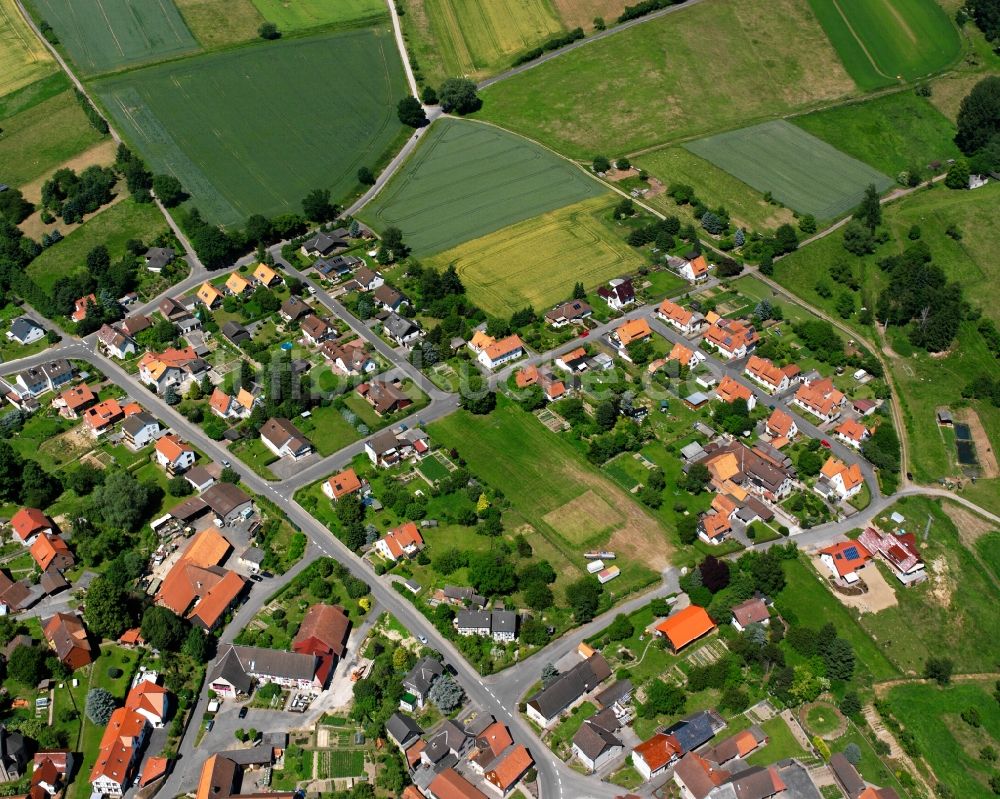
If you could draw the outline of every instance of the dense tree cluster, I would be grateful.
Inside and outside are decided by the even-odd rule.
[[[1000,77],[990,76],[978,82],[962,101],[957,118],[956,144],[969,159],[968,167],[972,172],[985,173],[1000,170]],[[1000,34],[1000,4],[995,0],[974,0],[974,9],[978,8],[985,23],[989,19],[987,25],[995,34]]]
[[[515,67],[538,58],[546,52],[559,49],[585,37],[584,31],[580,26],[564,33],[552,36],[545,40],[542,45],[531,49],[523,53],[514,60],[512,64]]]
[[[442,83],[437,92],[439,102],[443,110],[447,113],[453,112],[462,115],[478,111],[482,106],[482,100],[478,97],[476,85],[473,81],[465,78],[449,78]]]
[[[41,205],[44,211],[61,218],[68,224],[81,222],[85,214],[90,214],[113,199],[113,189],[118,179],[113,169],[94,165],[83,170],[79,175],[71,168],[61,168],[43,183],[41,194]]]
[[[36,461],[24,458],[7,440],[0,439],[0,500],[30,507],[44,508],[56,499],[62,491],[62,484],[58,477],[45,471]]]

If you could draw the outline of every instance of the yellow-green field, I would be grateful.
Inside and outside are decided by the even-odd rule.
[[[258,35],[258,28],[264,19],[250,0],[174,0],[191,32],[202,46],[208,49],[225,46],[238,42],[256,39]]]
[[[446,77],[465,76],[476,79],[509,67],[515,55],[539,44],[545,39],[564,29],[550,0],[406,0],[402,21],[411,51],[423,76],[433,86]]]
[[[541,311],[569,296],[575,281],[591,287],[609,278],[635,270],[644,260],[603,219],[609,215],[612,204],[607,197],[598,197],[559,209],[508,227],[458,246],[428,259],[429,263],[442,268],[454,263],[466,287],[470,300],[492,315],[507,316],[515,310],[529,305]]]
[[[795,223],[791,210],[765,202],[762,194],[736,178],[682,147],[671,147],[644,155],[635,162],[635,166],[645,170],[668,187],[676,182],[694,186],[699,199],[712,209],[722,205],[728,210],[734,225],[757,230],[766,229],[772,230],[784,223]],[[681,215],[690,207],[679,207],[666,192],[643,199],[647,204],[668,214]]]
[[[55,63],[45,47],[30,30],[15,5],[14,0],[0,0],[0,97],[31,83],[55,71]]]

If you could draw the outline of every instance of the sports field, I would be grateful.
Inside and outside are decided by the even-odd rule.
[[[782,119],[690,142],[685,147],[761,192],[770,191],[774,197],[800,213],[813,215],[820,220],[835,218],[856,206],[868,185],[874,183],[881,192],[894,182],[883,174]]]
[[[607,197],[597,197],[532,218],[455,247],[429,259],[428,263],[442,268],[454,263],[471,300],[489,314],[506,317],[516,310],[529,305],[540,311],[567,297],[577,280],[590,287],[616,276],[631,272],[643,264],[643,258],[602,220],[610,215],[612,203]]]
[[[848,71],[860,87],[867,90],[901,81],[910,81],[942,70],[958,57],[961,47],[957,30],[949,17],[936,0],[808,0]]]
[[[933,161],[943,162],[961,155],[954,142],[955,126],[927,100],[910,90],[824,110],[791,119],[793,124],[892,177],[914,165],[923,170]]]
[[[103,73],[126,66],[195,50],[197,44],[172,0],[30,0],[30,6],[36,11],[36,18],[44,19],[54,28],[63,46],[82,71],[89,74]]]
[[[771,0],[767,3],[749,3],[738,0],[705,0],[575,50],[486,89],[482,117],[525,134],[571,156],[589,160],[599,153],[613,158],[648,147],[740,126],[848,95],[856,88],[805,0]],[[711,53],[725,53],[725,58],[714,58]]]
[[[383,0],[252,0],[264,19],[276,23],[280,31],[293,31],[327,25],[357,24],[362,21],[379,19],[388,16],[387,6]]]
[[[360,215],[377,229],[395,225],[402,230],[406,241],[417,255],[428,256],[532,217],[589,198],[608,193],[606,188],[573,165],[531,142],[495,127],[467,121],[444,118],[436,122],[404,169],[400,171],[383,191]]]
[[[401,18],[411,51],[425,77],[434,86],[447,77],[464,76],[476,78],[501,71],[509,67],[515,55],[539,44],[551,35],[564,29],[550,0],[405,0],[406,14]]]
[[[215,48],[258,38],[258,28],[264,20],[251,0],[174,0],[188,27],[196,39],[204,48]]]
[[[394,104],[406,91],[401,63],[390,31],[366,29],[261,44],[158,65],[97,82],[94,89],[126,135],[155,171],[176,174],[205,218],[226,225],[238,224],[252,213],[272,214],[301,211],[300,201],[313,187],[329,188],[338,199],[355,190],[358,167],[374,165],[393,144],[402,129]]]
[[[14,0],[0,0],[0,96],[6,95],[55,71],[55,63],[48,51],[28,27],[15,5]]]

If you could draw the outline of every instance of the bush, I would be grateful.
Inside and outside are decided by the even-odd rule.
[[[102,688],[94,688],[89,691],[86,697],[85,710],[87,717],[95,724],[99,726],[107,725],[116,707],[116,700],[110,692]]]
[[[264,22],[259,26],[258,31],[259,37],[265,40],[275,40],[281,37],[281,33],[278,29],[276,24],[272,22]]]

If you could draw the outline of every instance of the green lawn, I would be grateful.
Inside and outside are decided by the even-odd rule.
[[[417,255],[429,255],[538,215],[608,191],[597,181],[587,177],[580,169],[536,145],[503,130],[465,120],[443,119],[433,126],[410,161],[360,216],[377,228],[395,225],[403,231],[405,240]]]
[[[864,670],[877,681],[899,677],[899,671],[869,636],[850,611],[835,597],[808,563],[801,556],[798,560],[784,561],[787,584],[775,601],[780,614],[793,625],[797,623],[818,627],[827,622],[831,622],[836,626],[838,635],[851,643],[859,663],[859,671]],[[860,679],[864,682],[864,677],[859,674]]]
[[[13,186],[22,186],[40,177],[104,138],[89,123],[73,93],[67,89],[68,81],[61,72],[0,99],[0,162],[4,165],[3,180]]]
[[[766,7],[729,0],[708,0],[582,47],[484,90],[482,116],[587,161],[600,153],[612,158],[648,147],[739,126],[846,96],[856,89],[805,0],[773,0]],[[706,45],[726,58],[706,58]]]
[[[322,26],[339,26],[356,25],[380,19],[386,16],[388,12],[385,4],[379,0],[338,0],[334,3],[329,0],[296,0],[292,2],[285,0],[252,0],[255,6],[266,20],[276,23],[281,32],[294,31]]]
[[[550,745],[553,749],[558,745],[564,745],[568,746],[584,721],[596,712],[596,706],[589,701],[585,701],[573,709],[568,716],[561,721],[553,730],[550,739]]]
[[[240,440],[229,447],[230,452],[241,460],[257,474],[269,480],[277,479],[267,466],[279,459],[263,444],[259,437]]]
[[[87,253],[100,243],[106,246],[114,262],[124,255],[126,242],[133,238],[149,242],[167,229],[167,223],[157,206],[151,203],[139,204],[128,198],[110,207],[92,217],[61,241],[48,248],[28,266],[28,272],[43,289],[49,290],[58,278],[85,269]]]
[[[992,531],[980,537],[976,542],[976,549],[981,559],[993,573],[994,578],[1000,580],[1000,531]]]
[[[886,764],[874,750],[866,735],[871,734],[871,729],[867,727],[864,736],[853,722],[849,722],[847,732],[842,736],[829,744],[832,752],[841,752],[850,743],[856,744],[861,751],[861,761],[857,768],[865,780],[876,785],[894,788],[900,797],[907,797],[908,793],[903,788],[892,769]]]
[[[1000,598],[1000,592],[973,555],[962,543],[954,524],[937,502],[925,498],[911,497],[902,500],[892,507],[906,517],[904,528],[921,536],[920,549],[931,578],[919,585],[904,590],[892,576],[887,579],[896,590],[898,606],[860,617],[861,623],[891,659],[908,672],[920,672],[929,652],[941,648],[954,661],[958,672],[975,673],[992,670],[1000,660],[1000,616],[996,611]],[[930,535],[926,543],[921,538],[929,515],[933,519]]]
[[[781,224],[794,221],[791,211],[765,201],[762,194],[745,183],[683,147],[677,146],[654,151],[637,159],[635,165],[663,182],[668,187],[676,182],[694,186],[698,197],[710,208],[725,207],[730,214],[733,224],[757,230],[773,230]],[[678,206],[667,193],[644,197],[645,203],[667,214],[692,216],[688,206]]]
[[[797,126],[853,157],[892,177],[916,165],[926,177],[928,163],[959,157],[960,153],[953,141],[956,127],[926,99],[918,96],[911,90],[875,98],[870,100],[832,108],[797,117],[791,120]]]
[[[746,762],[751,766],[766,766],[783,759],[792,758],[802,758],[809,755],[796,740],[784,719],[780,717],[775,717],[764,722],[760,725],[769,738],[766,746],[748,757]]]
[[[169,57],[196,50],[198,46],[173,1],[133,3],[128,0],[29,0],[27,4],[32,10],[36,19],[45,19],[55,30],[61,43],[72,59],[84,73],[93,74],[110,71],[142,62]]]
[[[296,419],[296,424],[300,431],[309,438],[321,456],[326,457],[360,438],[355,428],[346,421],[337,409],[332,406],[316,407],[311,410],[311,416],[307,419]]]
[[[1000,748],[1000,705],[990,694],[994,687],[992,681],[988,683],[966,682],[942,689],[932,684],[903,685],[892,688],[887,696],[893,713],[915,737],[921,753],[933,770],[936,777],[953,791],[956,797],[984,797],[989,795],[988,778],[996,771],[979,757],[980,748],[987,745]],[[982,726],[976,730],[960,719],[960,713],[971,707],[978,709]]]
[[[851,75],[863,89],[868,90],[903,80],[909,81],[937,72],[951,64],[959,56],[960,44],[956,28],[942,7],[933,0],[837,0],[831,3],[824,0],[809,0],[809,3]]]
[[[374,167],[396,143],[402,129],[394,106],[407,91],[397,49],[387,26],[262,43],[162,64],[97,82],[94,89],[121,129],[153,170],[176,174],[206,219],[229,225],[242,222],[249,214],[301,213],[301,199],[314,188],[328,188],[340,200],[359,189],[356,174],[360,166]]]
[[[776,199],[803,214],[811,214],[818,219],[829,219],[839,216],[857,205],[868,185],[874,183],[881,192],[893,184],[890,178],[784,120],[778,120],[720,134],[685,144],[686,148],[763,193],[771,192]]]

